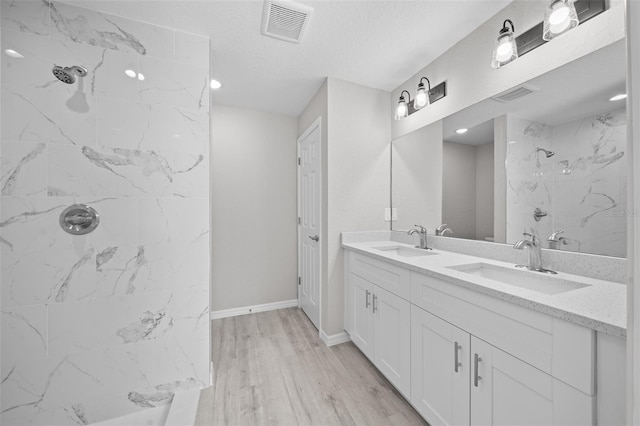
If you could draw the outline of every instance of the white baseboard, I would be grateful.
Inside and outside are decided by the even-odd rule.
[[[320,339],[324,342],[326,346],[330,347],[339,344],[351,341],[349,334],[345,331],[337,334],[331,335],[327,335],[322,329],[320,332]]]
[[[298,307],[298,299],[283,301],[258,305],[235,308],[225,310],[213,311],[210,312],[210,320],[237,316],[249,314],[293,307]]]

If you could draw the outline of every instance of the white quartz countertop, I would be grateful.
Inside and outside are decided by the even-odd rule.
[[[414,247],[394,241],[371,241],[365,242],[342,243],[343,248],[375,257],[405,268],[475,291],[601,332],[626,339],[626,285],[613,282],[559,272],[554,277],[586,284],[585,287],[553,295],[544,294],[533,290],[514,286],[449,268],[453,266],[476,263],[481,263],[515,269],[514,264],[478,257],[440,250],[433,250],[434,255],[414,257],[405,257],[375,249],[376,247],[391,246]],[[536,276],[542,273],[522,270],[522,272]]]

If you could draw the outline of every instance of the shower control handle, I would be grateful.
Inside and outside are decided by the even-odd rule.
[[[88,205],[80,204],[75,204],[68,207],[60,214],[59,223],[64,231],[73,235],[83,235],[91,232],[96,229],[100,221],[97,211]]]

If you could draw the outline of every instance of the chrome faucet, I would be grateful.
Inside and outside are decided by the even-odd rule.
[[[453,233],[451,229],[447,227],[447,224],[442,224],[436,228],[435,231],[435,235],[438,236],[444,236],[447,232],[451,234]]]
[[[413,225],[417,228],[413,228],[408,231],[408,234],[411,235],[415,234],[419,234],[420,238],[420,245],[415,247],[419,248],[431,250],[432,249],[428,247],[427,242],[427,232],[426,228],[420,225]]]
[[[530,270],[538,272],[556,274],[555,271],[548,270],[542,267],[542,253],[538,238],[534,235],[527,233],[522,234],[529,238],[518,241],[513,245],[514,249],[522,250],[527,247],[528,251],[528,265],[516,265],[516,267],[525,267]]]
[[[570,240],[564,237],[558,237],[559,234],[564,233],[564,230],[560,230],[555,232],[554,232],[547,238],[549,249],[554,249],[559,250],[561,249],[561,245],[568,245]]]

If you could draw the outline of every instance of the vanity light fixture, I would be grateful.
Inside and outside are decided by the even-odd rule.
[[[400,120],[433,103],[445,97],[446,95],[446,80],[431,88],[430,80],[425,77],[422,77],[419,82],[415,97],[416,98],[412,101],[410,94],[407,90],[402,90],[395,112],[394,117],[396,120]],[[423,80],[427,80],[427,86],[426,90]]]
[[[616,101],[623,100],[627,98],[627,94],[626,93],[624,94],[619,94],[614,96],[609,99],[611,101]]]
[[[211,78],[210,84],[210,88],[216,90],[214,89],[218,89],[222,87],[222,85],[218,80],[212,79]]]
[[[420,80],[415,97],[414,102],[414,108],[417,110],[427,106],[430,104],[430,99],[429,99],[431,91],[431,87],[430,82],[427,77],[422,77]],[[427,81],[427,87],[426,91],[424,86],[423,80]]]
[[[548,41],[578,26],[579,22],[574,0],[551,0],[545,11],[545,15],[543,31],[543,39]]]
[[[409,115],[409,103],[411,103],[411,99],[410,94],[407,90],[402,90],[395,112],[395,119],[398,120],[405,118]],[[404,93],[406,93],[408,98],[408,102],[404,97]]]
[[[514,35],[515,29],[513,22],[507,18],[503,24],[502,28],[499,32],[495,45],[491,64],[493,68],[498,68],[511,62],[518,58],[518,51]],[[510,29],[507,24],[511,27]]]
[[[468,128],[459,128],[461,129],[457,129],[456,132],[458,134],[464,134],[468,132]]]
[[[517,48],[517,57],[520,57],[533,50],[543,45],[554,38],[602,13],[607,9],[607,0],[546,0],[548,5],[546,11],[544,20],[526,31],[515,37],[515,45]],[[504,32],[509,31],[505,27],[506,23],[512,21],[506,20],[496,42],[496,47],[493,52],[492,66],[496,69],[516,58],[500,63],[496,66],[495,62],[499,43]],[[509,51],[509,46],[503,46],[503,53]],[[511,32],[514,32],[512,25]]]

